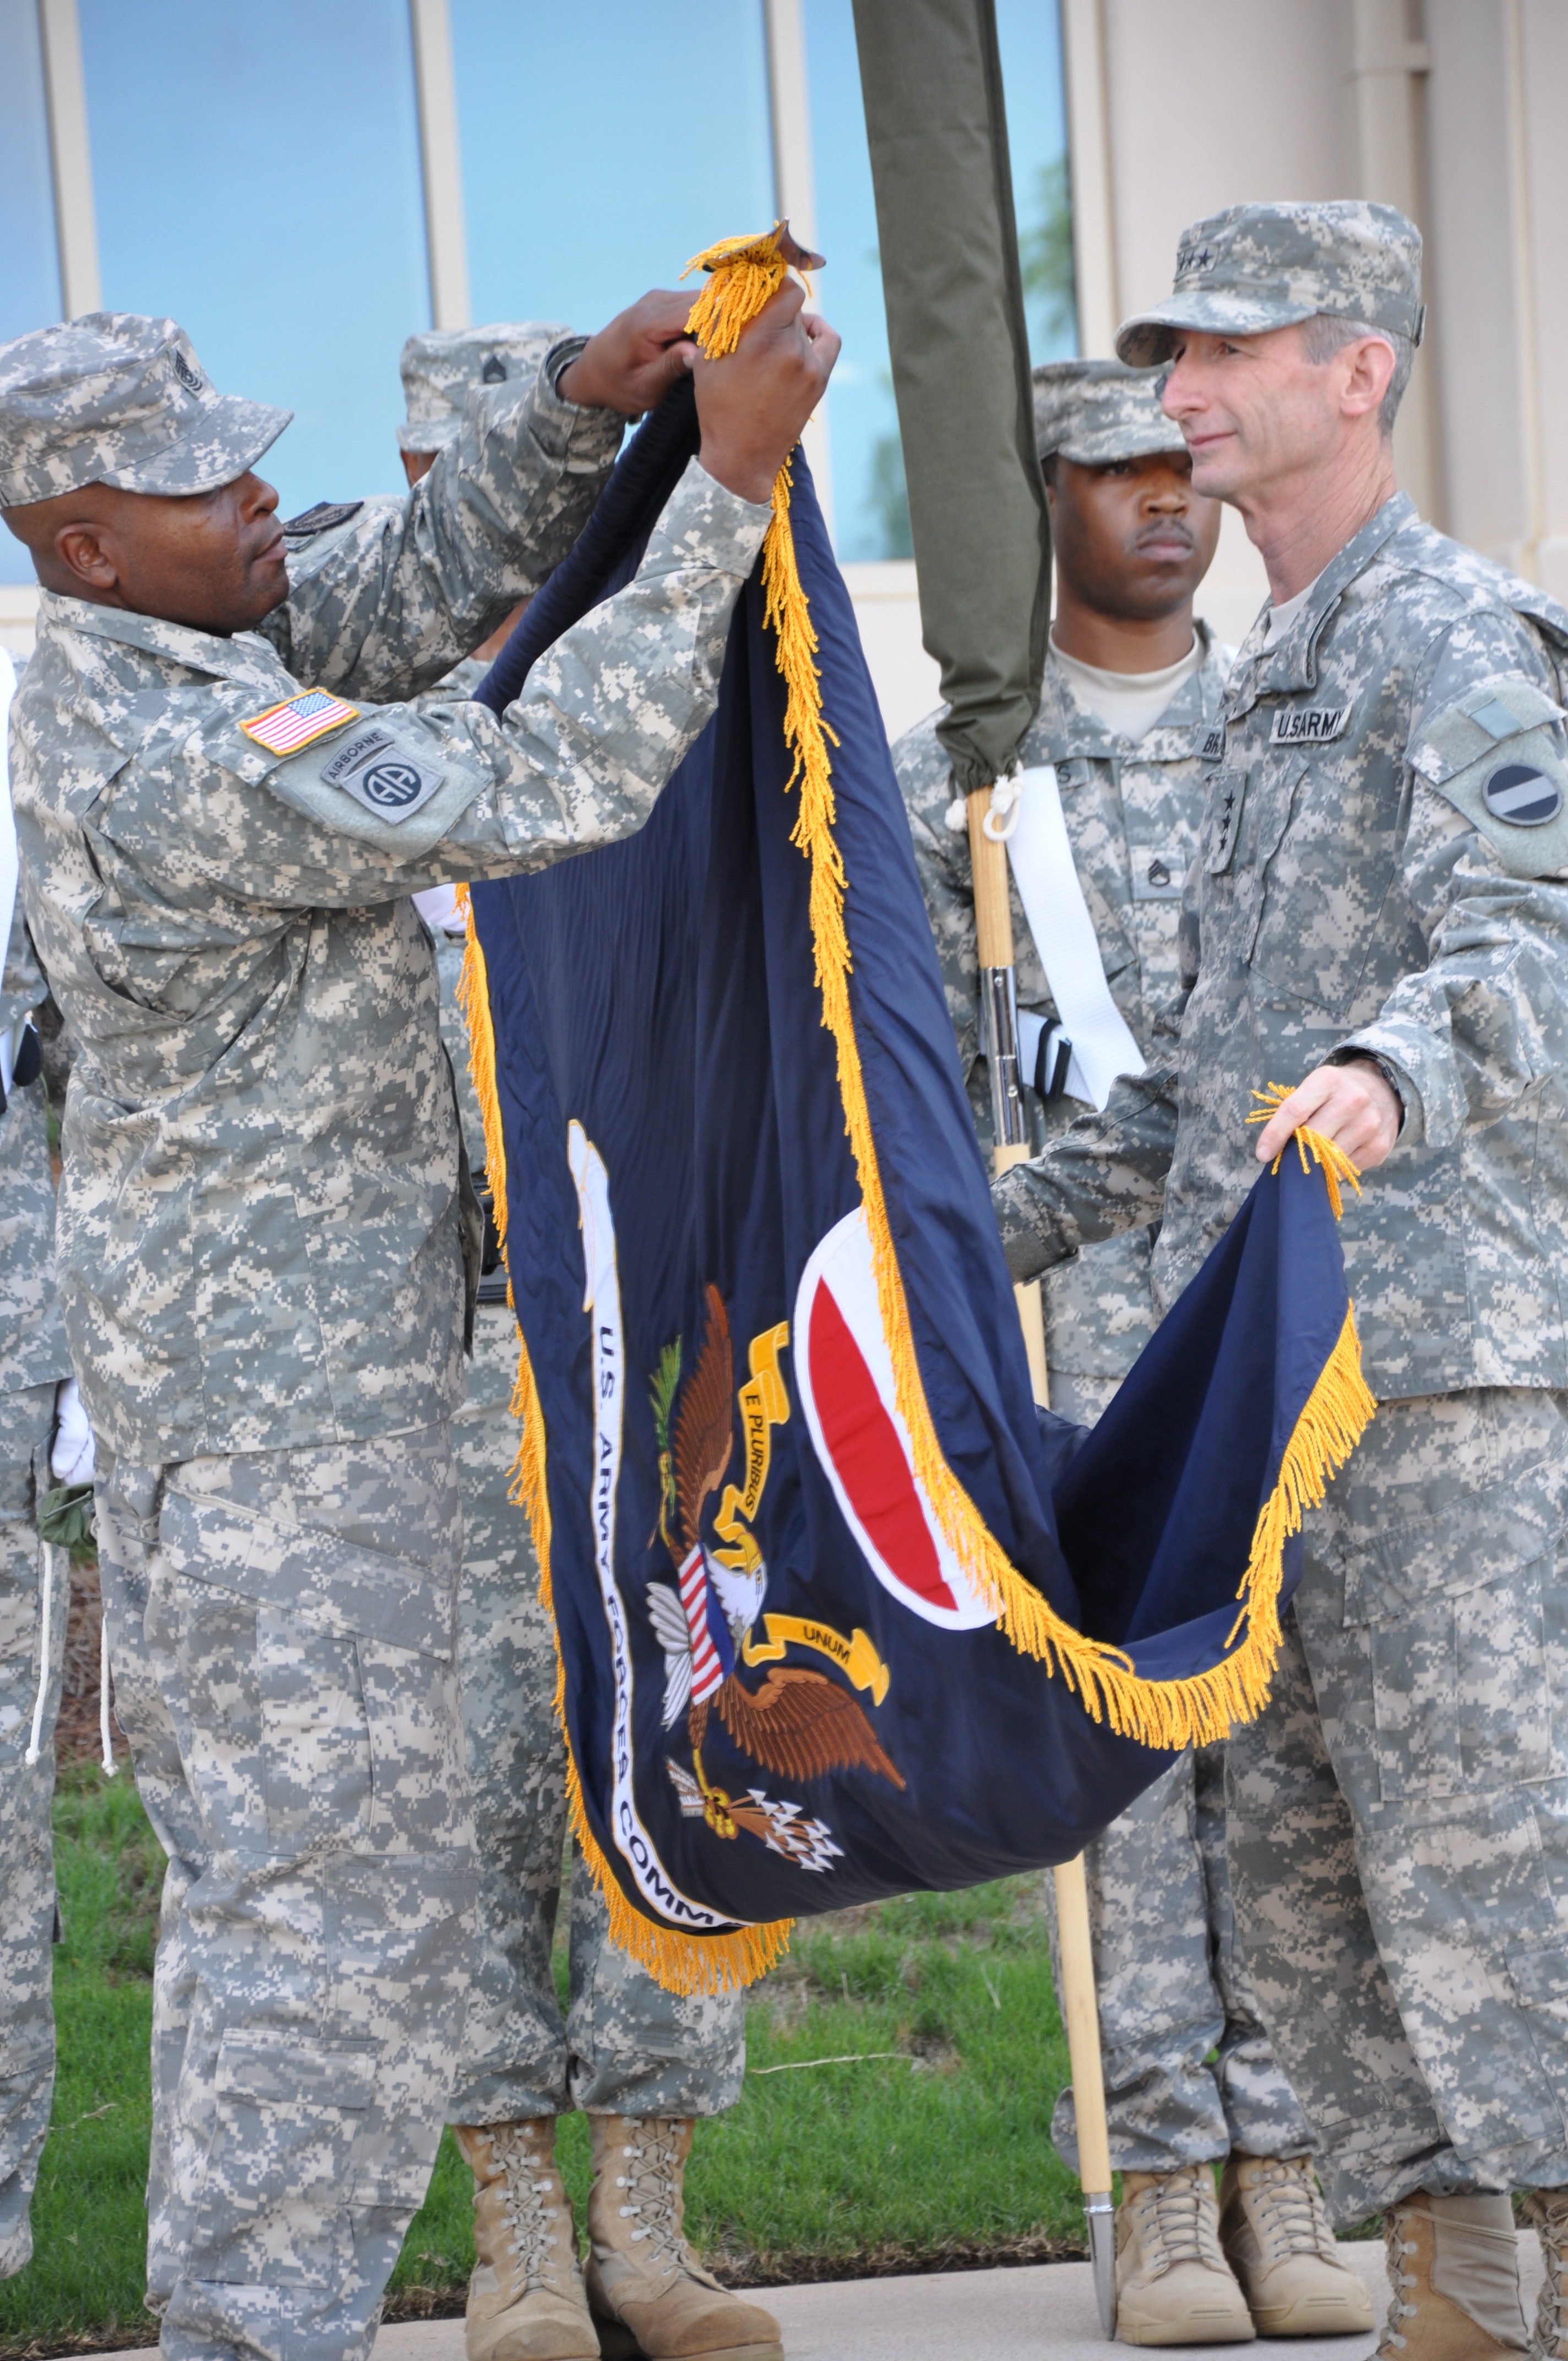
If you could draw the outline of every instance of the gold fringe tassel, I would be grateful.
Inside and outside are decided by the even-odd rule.
[[[678,1993],[716,1993],[743,1988],[767,1972],[786,1951],[794,1921],[764,1922],[717,1936],[690,1935],[663,1927],[629,1904],[588,1821],[566,1716],[565,1669],[554,1618],[552,1574],[552,1524],[547,1485],[547,1438],[543,1409],[526,1343],[520,1323],[518,1367],[510,1408],[521,1428],[510,1496],[527,1514],[540,1575],[540,1599],[551,1619],[555,1664],[554,1710],[565,1744],[568,1817],[574,1841],[605,1902],[611,1939],[666,1989]],[[496,1057],[486,964],[466,886],[458,890],[468,925],[458,996],[468,1029],[471,1071],[484,1125],[488,1179],[491,1186],[497,1230],[504,1250],[507,1230],[506,1159],[496,1079]]]
[[[801,790],[792,840],[810,862],[809,909],[822,1022],[834,1038],[839,1090],[871,1239],[880,1309],[892,1356],[897,1406],[912,1441],[917,1473],[948,1542],[1013,1645],[1062,1675],[1093,1718],[1147,1745],[1176,1749],[1222,1737],[1265,1703],[1280,1641],[1278,1605],[1284,1546],[1354,1448],[1376,1406],[1363,1377],[1353,1309],[1298,1419],[1276,1484],[1257,1520],[1231,1642],[1245,1623],[1245,1641],[1208,1673],[1166,1683],[1141,1680],[1124,1652],[1075,1631],[1010,1563],[943,1455],[926,1400],[882,1184],[857,1046],[848,982],[852,962],[843,913],[847,881],[837,840],[828,742],[839,743],[822,712],[817,637],[799,575],[789,516],[791,473],[787,461],[777,476],[762,558],[764,611],[786,687],[785,736],[794,756],[788,788]],[[556,1636],[555,1713],[565,1741],[568,1807],[574,1839],[607,1904],[612,1938],[667,1989],[682,1993],[738,1989],[763,1975],[786,1949],[793,1921],[743,1927],[719,1938],[687,1935],[659,1926],[628,1903],[589,1826],[567,1726],[565,1665]],[[708,357],[729,355],[786,275],[777,231],[720,241],[687,264],[710,273],[686,324]],[[485,963],[470,912],[462,989],[499,1235],[506,1236],[505,1166]],[[545,1607],[553,1613],[545,1423],[521,1329],[513,1409],[521,1428],[511,1495],[529,1514]],[[1309,1149],[1322,1168],[1336,1217],[1342,1178],[1359,1187],[1354,1169],[1333,1145],[1309,1130],[1297,1136],[1304,1168]],[[1257,1120],[1266,1120],[1284,1089],[1271,1084],[1269,1104]]]
[[[839,1090],[870,1235],[881,1314],[893,1364],[896,1403],[912,1443],[916,1469],[948,1543],[1013,1645],[1062,1675],[1093,1718],[1146,1744],[1177,1748],[1217,1738],[1263,1705],[1277,1653],[1282,1552],[1293,1501],[1318,1498],[1371,1415],[1353,1321],[1348,1323],[1298,1422],[1276,1488],[1261,1512],[1240,1591],[1247,1637],[1223,1663],[1203,1674],[1171,1682],[1143,1681],[1124,1652],[1073,1630],[1010,1562],[943,1455],[927,1401],[884,1198],[855,1035],[849,987],[851,959],[844,917],[847,879],[834,834],[835,808],[828,741],[837,742],[822,714],[817,639],[797,566],[789,515],[791,473],[786,462],[773,487],[773,516],[762,552],[765,618],[776,635],[776,662],[786,685],[785,735],[795,756],[788,787],[800,786],[800,806],[791,839],[810,862],[809,907],[822,1022],[834,1038]],[[727,240],[693,258],[711,274],[686,324],[705,352],[715,357],[730,351],[784,276],[774,237]],[[1337,1421],[1314,1408],[1325,1385],[1346,1416]],[[1346,1421],[1361,1398],[1366,1405],[1352,1433]],[[1338,1198],[1333,1166],[1324,1165],[1332,1197]]]

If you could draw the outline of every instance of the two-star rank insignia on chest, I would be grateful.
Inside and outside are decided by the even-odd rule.
[[[243,732],[269,752],[280,757],[292,754],[323,735],[358,718],[360,708],[331,693],[317,689],[305,691],[240,721]]]

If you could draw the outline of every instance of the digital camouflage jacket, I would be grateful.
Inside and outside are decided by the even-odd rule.
[[[1200,751],[1219,710],[1225,674],[1209,626],[1199,624],[1207,660],[1180,687],[1156,726],[1134,741],[1121,738],[1079,702],[1067,677],[1047,652],[1039,711],[1020,752],[1023,766],[1054,763],[1073,856],[1112,994],[1147,1061],[1157,1060],[1156,1018],[1179,992],[1178,933],[1185,878],[1197,848],[1204,796]],[[992,1137],[988,1075],[979,1037],[978,975],[971,873],[967,833],[949,829],[945,816],[955,791],[932,716],[901,738],[894,752],[978,1134],[988,1149]],[[1154,1323],[1149,1271],[1153,1233],[1142,1225],[1091,1244],[1048,1273],[1045,1290],[1048,1353],[1052,1368],[1100,1379],[1124,1377]],[[1019,1008],[1055,1019],[1057,1013],[1041,960],[1009,872]],[[1036,1147],[1065,1130],[1085,1108],[1073,1097],[1043,1102],[1030,1090],[1025,1096]]]
[[[1401,495],[1381,510],[1323,570],[1281,642],[1266,648],[1262,619],[1241,649],[1210,741],[1203,840],[1183,919],[1185,1010],[1162,1025],[1166,1053],[1143,1079],[1119,1081],[1102,1115],[1085,1118],[993,1191],[1012,1268],[1027,1278],[1095,1238],[1163,1217],[1152,1270],[1157,1301],[1168,1305],[1238,1210],[1257,1170],[1245,1121],[1255,1087],[1296,1082],[1334,1052],[1361,1048],[1388,1061],[1405,1102],[1397,1149],[1347,1202],[1342,1233],[1369,1382],[1385,1398],[1488,1387],[1568,1387],[1568,749],[1561,695],[1568,652],[1568,612],[1534,588],[1424,525]]]
[[[411,495],[331,511],[294,563],[291,597],[261,632],[222,638],[120,609],[44,594],[36,651],[12,711],[12,763],[28,918],[79,1052],[67,1104],[58,1267],[68,1335],[93,1429],[125,1459],[147,1463],[356,1439],[428,1424],[461,1398],[464,1294],[456,1113],[438,1024],[435,955],[408,895],[418,887],[540,865],[633,831],[713,708],[730,611],[769,520],[691,464],[630,586],[562,638],[501,720],[474,703],[418,699],[566,553],[613,458],[620,421],[559,401],[546,368],[494,391]],[[305,687],[326,697],[269,719]]]

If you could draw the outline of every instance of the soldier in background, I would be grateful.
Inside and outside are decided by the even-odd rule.
[[[476,2265],[465,2324],[467,2361],[591,2361],[599,2350],[577,2262],[576,2226],[554,2159],[555,2118],[574,2106],[588,2112],[593,2140],[589,2283],[599,2314],[634,2318],[642,2352],[651,2356],[778,2351],[779,2328],[768,2312],[724,2290],[696,2263],[682,2234],[683,2182],[694,2117],[726,2112],[740,2096],[745,2060],[743,1995],[672,1995],[609,1939],[606,1905],[582,1864],[571,1882],[568,2013],[563,2024],[551,1963],[566,1824],[565,1751],[554,1714],[555,1652],[525,1513],[510,1498],[519,1427],[510,1407],[518,1364],[518,1334],[491,1224],[464,1404],[452,1422],[465,1512],[457,1633],[463,1708],[479,1862],[479,1951],[448,2120],[476,2179]],[[400,362],[409,413],[399,434],[410,483],[417,482],[458,433],[466,404],[536,366],[565,328],[530,323],[419,335],[407,340]],[[455,1071],[468,1157],[486,1206],[484,1134],[457,992],[466,928],[454,888],[443,885],[413,897],[435,939],[444,1039]],[[521,609],[445,679],[439,694],[470,697]]]
[[[1117,2266],[1119,2333],[1132,2344],[1203,2344],[1367,2329],[1373,2315],[1362,2285],[1335,2257],[1310,2175],[1310,2132],[1265,2035],[1237,1944],[1225,1866],[1224,1747],[1189,1751],[1085,1853],[1113,2165],[1124,2173]],[[1184,883],[1198,846],[1204,794],[1200,752],[1221,707],[1227,658],[1192,606],[1218,539],[1220,506],[1196,494],[1181,432],[1160,411],[1157,375],[1107,359],[1050,363],[1035,370],[1036,435],[1051,514],[1057,599],[1037,714],[1019,754],[1026,772],[1052,765],[1072,876],[1045,880],[1051,892],[1078,891],[1091,920],[1109,997],[1126,1029],[1118,1054],[1150,1055],[1157,1015],[1179,989],[1177,935]],[[1157,1323],[1149,1277],[1154,1231],[1138,1227],[1092,1246],[1047,1273],[1044,1292],[1051,1407],[1085,1424],[1097,1420]],[[932,718],[894,750],[978,1129],[990,1144],[990,1095],[979,1034],[976,939],[967,824]],[[1017,989],[1036,1143],[1058,1137],[1118,1070],[1108,1049],[1090,1055],[1091,1034],[1113,1019],[1061,966],[1028,864],[1038,932],[1010,863]],[[1062,2092],[1052,2128],[1058,2152],[1078,2169],[1072,2092]],[[1219,2202],[1211,2168],[1226,2167]],[[1050,791],[1036,775],[1024,796]]]
[[[1568,743],[1563,721],[1568,612],[1541,591],[1424,526],[1395,483],[1391,427],[1422,330],[1420,234],[1391,207],[1347,203],[1237,206],[1183,233],[1171,299],[1121,330],[1124,358],[1168,365],[1164,408],[1184,428],[1197,487],[1234,502],[1266,563],[1272,598],[1240,650],[1204,759],[1210,780],[1202,845],[1184,919],[1185,1011],[1155,1071],[1118,1082],[1104,1110],[993,1184],[1010,1267],[1025,1279],[1120,1228],[1163,1217],[1152,1268],[1157,1302],[1169,1303],[1299,1125],[1315,1126],[1370,1175],[1340,1233],[1376,1418],[1309,1529],[1269,1704],[1229,1741],[1228,1845],[1234,1903],[1261,2010],[1310,2125],[1331,2212],[1344,2225],[1383,2213],[1395,2295],[1381,2351],[1388,2361],[1492,2361],[1527,2346],[1509,2190],[1529,2188],[1548,2268],[1532,2352],[1561,2361],[1568,2194],[1568,1753],[1563,1752],[1562,1608],[1568,1568],[1568,1334],[1562,1283],[1568,1242]],[[1302,1076],[1246,1151],[1254,1090]]]
[[[635,830],[713,709],[731,613],[768,528],[772,481],[826,386],[838,338],[783,288],[724,362],[695,356],[681,299],[655,294],[504,389],[405,499],[341,504],[286,551],[272,489],[254,471],[289,414],[215,391],[174,322],[99,312],[0,346],[0,508],[41,581],[37,647],[12,711],[11,770],[29,925],[75,1046],[56,1257],[67,1335],[99,1448],[96,1519],[120,1712],[148,1812],[170,1858],[155,1982],[148,2289],[169,2361],[366,2361],[388,2276],[426,2185],[457,2059],[474,1950],[476,1861],[454,1648],[462,1514],[449,1422],[462,1397],[466,1312],[481,1237],[440,1035],[433,951],[408,895],[433,884],[541,865]],[[704,444],[668,500],[636,579],[567,633],[506,713],[420,699],[570,547],[632,415],[691,369]]]
[[[58,1399],[70,1378],[70,1366],[53,1280],[55,1198],[38,1038],[29,1020],[48,992],[14,889],[16,871],[0,843],[0,922],[8,940],[0,988],[0,1891],[5,1901],[0,1926],[0,2279],[22,2270],[33,2254],[29,2206],[50,2113],[55,2065],[51,1949],[57,1917],[50,1816],[54,1782],[54,1728],[60,1702],[70,1584],[68,1554],[43,1550],[36,1526],[37,1507],[49,1487]],[[0,650],[0,826],[14,849],[5,764],[6,711],[15,677],[10,657]]]

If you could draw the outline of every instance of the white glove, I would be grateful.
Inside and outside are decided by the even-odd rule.
[[[60,1385],[56,1406],[56,1427],[50,1455],[50,1471],[57,1485],[78,1485],[93,1481],[94,1471],[94,1445],[93,1434],[74,1378]]]
[[[461,936],[466,932],[466,921],[457,901],[455,886],[449,882],[416,892],[411,898],[422,917],[432,931]]]

